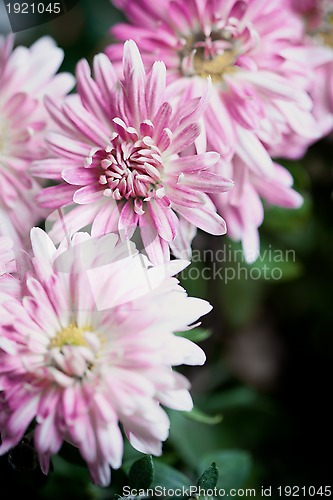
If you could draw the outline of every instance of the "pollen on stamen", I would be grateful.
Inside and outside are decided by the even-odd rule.
[[[90,327],[80,328],[74,323],[71,323],[68,327],[64,328],[57,333],[52,339],[50,343],[50,348],[61,348],[65,345],[80,346],[88,346],[88,343],[85,337],[85,333],[93,330]]]

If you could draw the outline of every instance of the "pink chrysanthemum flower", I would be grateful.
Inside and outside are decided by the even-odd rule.
[[[236,190],[212,198],[228,223],[228,232],[234,239],[242,239],[245,251],[257,252],[259,240],[257,230],[263,219],[262,198],[273,204],[291,208],[300,206],[302,199],[291,187],[291,178],[285,170],[272,162],[270,152],[275,151],[277,145],[283,145],[284,156],[295,156],[294,151],[289,151],[287,139],[296,135],[309,144],[319,137],[319,133],[311,111],[312,102],[307,92],[309,85],[309,70],[305,62],[307,53],[304,41],[304,27],[299,17],[292,12],[287,3],[281,0],[163,0],[154,3],[147,0],[114,0],[115,5],[123,9],[131,24],[118,24],[110,31],[120,41],[131,38],[137,42],[145,64],[149,68],[153,60],[158,58],[164,61],[167,67],[169,80],[175,93],[179,92],[183,101],[198,96],[202,93],[205,80],[209,74],[213,81],[213,91],[204,118],[204,127],[208,143],[208,149],[218,151],[224,159],[232,161],[230,175],[235,180]],[[112,61],[120,61],[122,45],[116,44],[107,47],[107,53]],[[293,46],[301,50],[303,59],[294,57]],[[294,148],[292,141],[289,149]]]
[[[71,75],[64,73],[54,76],[63,61],[63,51],[55,45],[51,38],[45,37],[33,44],[30,49],[23,47],[18,47],[13,50],[14,36],[9,36],[6,38],[0,37],[0,181],[1,185],[0,200],[0,234],[11,237],[17,247],[24,246],[29,237],[29,230],[41,217],[42,211],[35,205],[34,196],[39,187],[28,172],[28,168],[32,160],[48,157],[48,152],[44,140],[44,132],[50,120],[43,103],[43,97],[47,94],[58,97],[66,94],[73,86],[74,80]]]
[[[155,63],[150,73],[146,75],[138,49],[134,42],[129,41],[125,44],[123,65],[124,81],[120,83],[108,58],[103,54],[96,56],[94,62],[94,80],[90,74],[88,63],[84,60],[79,63],[77,70],[78,95],[69,97],[63,106],[58,106],[56,102],[48,100],[48,108],[53,118],[62,129],[62,133],[50,135],[48,141],[50,149],[55,158],[35,163],[32,168],[32,174],[61,181],[59,185],[47,188],[36,198],[43,207],[56,208],[75,202],[76,206],[64,219],[64,223],[75,231],[92,222],[92,235],[95,236],[118,230],[124,239],[130,239],[138,225],[149,257],[154,263],[169,259],[169,246],[182,231],[181,227],[187,221],[208,232],[217,235],[225,234],[225,225],[206,193],[227,191],[234,183],[209,170],[220,160],[218,153],[208,153],[192,156],[180,157],[179,153],[186,151],[199,136],[200,130],[197,122],[201,115],[205,99],[187,100],[174,109],[167,101],[166,74],[165,65],[159,61]],[[56,237],[56,227],[52,234]]]
[[[323,137],[333,130],[333,3],[329,0],[289,0],[294,11],[301,15],[306,28],[308,48],[308,57],[306,63],[309,69],[309,74],[312,75],[312,85],[310,93],[314,103],[313,113],[316,119],[318,128],[321,130]]]
[[[31,269],[24,279],[26,294],[22,301],[12,299],[2,300],[0,350],[0,386],[2,391],[0,409],[1,438],[0,455],[19,444],[31,422],[35,419],[34,445],[39,455],[42,470],[47,473],[51,454],[57,454],[64,440],[76,446],[87,463],[94,483],[106,486],[110,481],[110,466],[117,469],[122,463],[123,439],[119,426],[120,422],[132,445],[140,451],[157,455],[161,454],[161,442],[168,437],[169,420],[161,405],[188,412],[192,407],[188,380],[182,375],[172,370],[173,366],[184,364],[196,365],[205,363],[205,355],[198,346],[173,333],[189,329],[189,325],[211,310],[211,306],[204,300],[189,297],[173,276],[187,265],[187,261],[173,261],[153,268],[144,256],[135,252],[127,241],[116,246],[117,236],[112,234],[94,240],[86,233],[77,233],[68,246],[64,243],[56,250],[49,237],[41,229],[32,229],[32,245],[34,252]],[[108,304],[103,303],[106,295],[109,299]]]

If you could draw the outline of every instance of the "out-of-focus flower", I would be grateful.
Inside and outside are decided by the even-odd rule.
[[[200,134],[198,122],[207,98],[188,100],[182,103],[174,110],[167,101],[164,63],[155,63],[150,73],[146,75],[138,49],[134,42],[130,41],[125,44],[123,65],[124,80],[121,85],[109,60],[103,53],[95,57],[94,64],[94,80],[90,74],[88,63],[84,60],[79,63],[77,70],[78,94],[73,99],[71,95],[62,107],[54,101],[48,100],[48,108],[53,118],[62,129],[62,133],[50,135],[48,141],[50,149],[56,158],[35,163],[31,169],[34,175],[63,181],[59,185],[47,188],[38,195],[37,199],[43,207],[57,208],[74,202],[77,206],[63,219],[73,230],[77,230],[92,222],[92,236],[99,235],[118,230],[124,239],[131,238],[137,226],[140,226],[142,239],[150,259],[155,263],[169,259],[169,246],[175,239],[180,230],[179,216],[208,232],[217,235],[225,234],[225,223],[219,216],[206,193],[227,191],[234,183],[209,170],[220,160],[217,153],[180,157],[179,153],[183,152],[191,146]],[[204,85],[207,95],[207,78]]]
[[[43,97],[47,94],[57,97],[63,96],[74,86],[74,79],[71,75],[63,73],[54,76],[63,61],[63,51],[48,37],[43,38],[32,45],[29,49],[21,46],[13,49],[14,36],[10,36],[6,38],[0,37],[0,181],[1,185],[0,198],[0,235],[10,236],[18,247],[24,246],[29,237],[29,230],[42,216],[43,212],[37,207],[34,196],[40,187],[27,171],[32,160],[48,157],[48,149],[44,141],[44,133],[50,120],[43,103]]]
[[[302,15],[305,19],[308,25],[308,29],[311,31],[316,29],[321,26],[324,18],[330,9],[332,11],[332,4],[331,0],[286,0],[294,11]]]
[[[333,130],[333,5],[331,1],[323,0],[289,0],[294,11],[300,15],[305,25],[307,34],[308,52],[308,58],[304,62],[308,65],[310,78],[312,79],[312,85],[310,91],[314,104],[313,112],[322,135],[325,136]]]
[[[190,329],[189,325],[211,310],[211,306],[204,300],[188,297],[185,291],[172,276],[182,270],[189,262],[177,260],[154,267],[127,242],[117,244],[117,236],[111,234],[95,239],[84,233],[77,233],[67,245],[64,241],[57,250],[47,234],[36,228],[32,230],[33,257],[30,270],[22,280],[26,293],[22,301],[8,298],[1,301],[0,374],[1,400],[0,404],[1,454],[16,446],[35,419],[34,442],[44,473],[48,472],[50,456],[57,453],[64,440],[77,446],[88,465],[93,482],[106,486],[110,481],[110,465],[117,469],[122,463],[123,440],[119,425],[121,423],[131,444],[141,452],[159,455],[161,451],[161,442],[168,437],[169,420],[161,405],[184,411],[190,410],[192,406],[188,379],[171,369],[179,364],[202,365],[206,358],[199,346],[173,333]],[[106,295],[110,297],[111,307],[104,309],[98,299]],[[99,270],[104,279],[90,282]]]
[[[206,77],[210,75],[213,81],[213,91],[204,116],[204,127],[209,149],[219,152],[226,161],[232,160],[229,174],[235,181],[236,189],[228,193],[212,197],[227,221],[229,234],[236,239],[242,239],[245,251],[257,252],[259,240],[257,230],[263,219],[262,197],[270,203],[286,207],[299,207],[302,202],[301,197],[291,189],[292,179],[284,169],[274,164],[270,155],[276,152],[288,157],[294,157],[304,152],[304,144],[308,145],[318,138],[321,133],[312,114],[312,101],[308,94],[311,83],[307,62],[307,45],[304,40],[304,25],[299,16],[291,10],[288,1],[274,0],[267,1],[259,0],[164,0],[154,3],[144,0],[114,0],[115,5],[123,9],[131,24],[118,24],[110,31],[120,41],[131,38],[138,43],[145,65],[150,68],[153,59],[159,58],[166,63],[169,78],[175,94],[179,93],[183,101],[201,95]],[[120,61],[122,45],[115,44],[108,47],[106,51],[112,61]],[[293,54],[297,47],[297,57]]]

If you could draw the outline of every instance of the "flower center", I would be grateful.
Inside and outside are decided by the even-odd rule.
[[[90,376],[98,363],[98,358],[102,355],[106,340],[104,336],[95,331],[90,326],[79,328],[74,320],[66,327],[60,330],[54,337],[49,344],[46,356],[45,362],[47,366],[52,367],[52,371],[50,371],[50,376],[54,377],[60,384],[63,379],[59,378],[59,372],[76,380],[81,380],[85,377]]]
[[[333,11],[329,11],[325,17],[324,21],[323,26],[319,31],[319,35],[323,41],[324,44],[329,47],[333,48]]]
[[[200,34],[187,38],[184,47],[180,52],[181,68],[181,72],[186,76],[192,76],[196,75],[206,79],[210,75],[214,83],[219,82],[225,73],[230,73],[236,71],[235,62],[239,54],[236,48],[238,42],[232,39],[230,33],[225,30],[214,31],[208,36]]]
[[[132,140],[128,140],[128,132],[127,134],[126,141],[122,140],[118,134],[115,133],[108,146],[104,149],[93,150],[90,155],[86,160],[87,166],[94,166],[100,169],[99,183],[103,189],[103,194],[117,200],[133,198],[139,198],[143,201],[150,199],[154,191],[162,186],[162,159],[159,149],[155,146],[151,137],[145,136],[141,139],[134,128],[128,128],[133,136]]]
[[[220,54],[210,59],[205,59],[203,51],[197,51],[194,57],[193,64],[195,72],[198,76],[205,78],[211,75],[213,82],[217,82],[221,80],[222,76],[226,73],[230,73],[236,70],[234,66],[235,58],[234,52],[230,50],[226,50],[223,54]]]
[[[68,327],[64,328],[57,333],[55,337],[51,340],[50,345],[51,348],[57,348],[61,349],[64,345],[77,346],[83,346],[88,347],[88,343],[85,337],[85,333],[92,331],[90,327],[84,328],[79,328],[75,323],[71,323]]]

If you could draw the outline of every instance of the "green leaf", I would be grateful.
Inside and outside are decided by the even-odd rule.
[[[204,472],[199,479],[197,483],[197,487],[206,490],[213,489],[216,487],[219,475],[218,469],[215,462],[213,462]]]
[[[258,400],[260,404],[261,395],[258,394],[257,391],[252,388],[242,386],[238,387],[235,387],[218,392],[207,396],[202,403],[208,411],[216,412],[220,411],[224,412],[230,410],[237,410],[239,411],[247,407],[254,407],[258,402]]]
[[[182,412],[185,417],[191,420],[209,425],[215,425],[219,423],[223,420],[223,416],[219,414],[215,415],[209,415],[199,409],[195,407],[189,412]]]
[[[191,420],[185,417],[184,413],[169,410],[168,413],[171,422],[170,435],[169,439],[180,457],[190,467],[196,469],[198,462],[198,457],[201,457],[213,450],[219,450],[223,447],[225,440],[225,434],[223,430],[224,425],[220,425],[210,426],[197,421]],[[207,466],[213,461],[212,459]]]
[[[215,462],[219,472],[217,487],[222,488],[228,491],[232,488],[240,488],[245,482],[249,476],[252,463],[251,457],[247,452],[239,450],[222,450],[224,451],[213,452],[206,455],[202,460],[200,464],[200,470],[205,470],[213,462]]]
[[[208,329],[199,328],[195,328],[195,329],[187,331],[180,332],[176,332],[176,335],[190,340],[193,342],[198,343],[203,341],[210,337],[212,333],[212,331]]]
[[[134,462],[129,472],[129,481],[131,488],[136,489],[148,489],[150,486],[154,478],[154,466],[153,461],[151,455],[147,455]]]
[[[154,464],[155,472],[152,487],[161,486],[167,489],[175,489],[185,487],[185,488],[189,487],[194,484],[183,474],[177,470],[166,464],[160,461],[154,460]]]
[[[128,476],[130,469],[134,462],[145,456],[146,455],[138,451],[132,447],[128,440],[125,440],[124,445],[124,453],[123,458],[122,469],[125,473]]]

